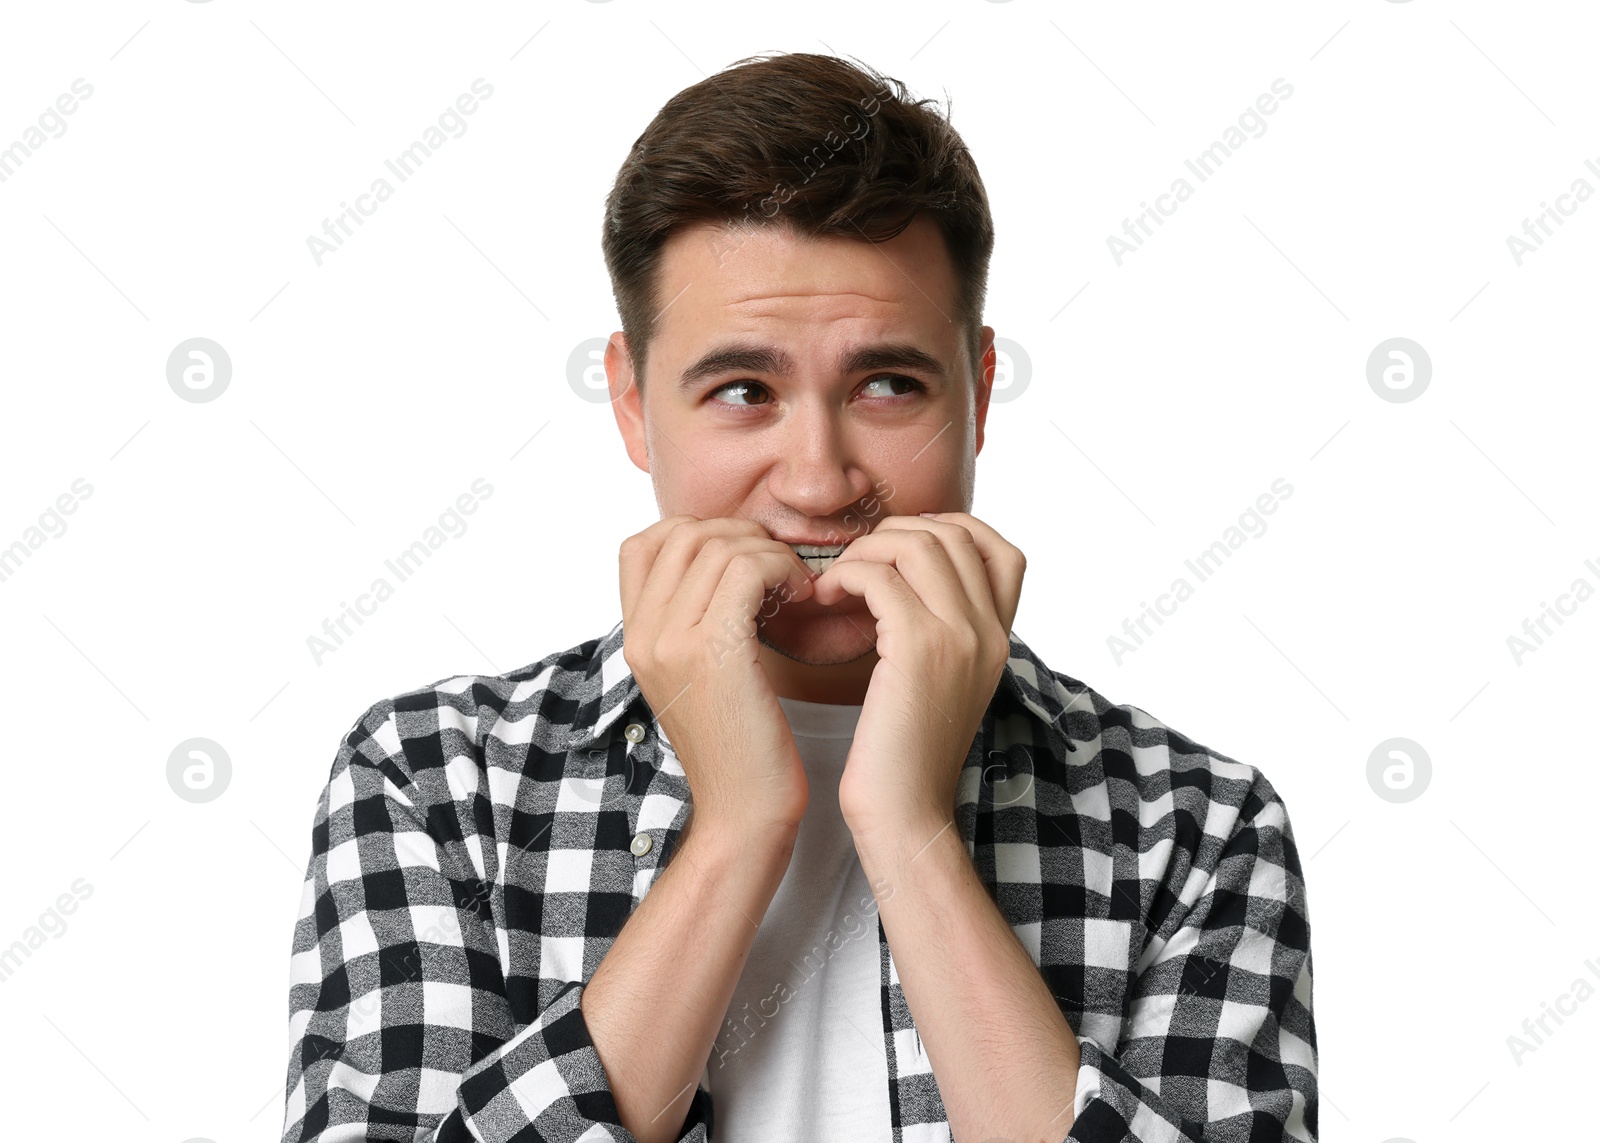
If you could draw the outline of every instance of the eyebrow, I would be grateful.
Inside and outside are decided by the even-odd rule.
[[[680,377],[677,387],[680,392],[687,391],[702,379],[731,372],[763,373],[788,378],[794,371],[794,361],[785,351],[774,347],[755,343],[730,343],[713,347],[687,367]],[[897,368],[923,372],[943,380],[947,372],[942,362],[935,356],[909,342],[888,342],[854,347],[843,352],[835,366],[840,374]]]

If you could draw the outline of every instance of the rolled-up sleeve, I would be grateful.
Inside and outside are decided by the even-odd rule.
[[[1317,1051],[1313,1014],[1309,916],[1304,881],[1286,807],[1258,771],[1232,832],[1192,908],[1167,939],[1149,951],[1135,985],[1120,1044],[1109,1047],[1079,1035],[1081,1055],[1069,1141],[1080,1143],[1216,1143],[1221,1140],[1296,1140],[1315,1143],[1317,1135]]]
[[[438,823],[452,808],[426,806],[404,760],[381,744],[392,708],[381,702],[368,710],[344,738],[318,805],[290,966],[289,1047],[283,1143],[346,1143],[361,1140],[594,1143],[601,1140],[635,1141],[621,1124],[603,1067],[581,1013],[582,981],[554,982],[550,998],[530,1024],[516,1029],[506,994],[500,950],[510,945],[488,909],[489,891],[467,861],[452,856]],[[710,1096],[702,1087],[691,1105],[679,1139],[704,1143],[710,1137]]]

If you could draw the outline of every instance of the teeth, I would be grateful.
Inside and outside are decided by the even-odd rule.
[[[790,546],[808,569],[817,574],[825,572],[843,551],[846,545],[821,545],[799,544]]]
[[[795,544],[791,546],[801,558],[829,555],[836,556],[844,551],[845,544],[827,545]]]

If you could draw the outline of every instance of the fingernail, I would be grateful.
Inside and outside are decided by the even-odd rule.
[[[935,512],[921,512],[918,516],[927,517],[936,517],[942,513]]]

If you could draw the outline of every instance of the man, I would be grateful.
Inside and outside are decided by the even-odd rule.
[[[794,53],[746,62],[679,93],[640,136],[609,197],[603,243],[623,322],[604,355],[615,415],[632,462],[650,474],[663,518],[624,540],[618,558],[623,619],[608,634],[502,675],[452,677],[373,705],[344,738],[319,807],[293,959],[285,1140],[960,1140],[1315,1140],[1317,1096],[1308,911],[1287,811],[1264,776],[1049,668],[1010,629],[1022,588],[1024,555],[969,511],[995,367],[994,329],[979,322],[993,230],[977,170],[949,123],[892,82],[830,57]],[[1037,507],[1053,519],[1066,513],[1042,472]]]

